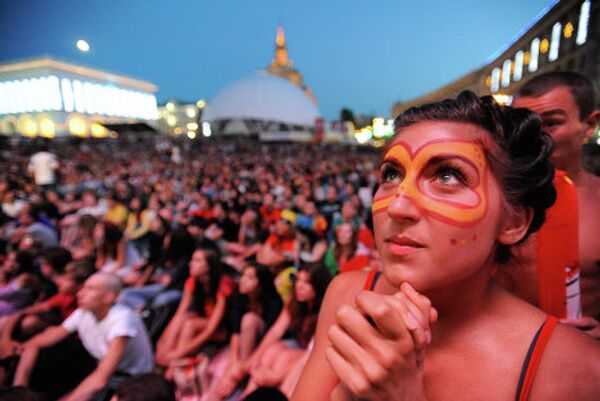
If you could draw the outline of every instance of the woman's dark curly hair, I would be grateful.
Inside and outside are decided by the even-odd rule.
[[[455,98],[411,108],[395,119],[395,131],[399,132],[404,128],[423,121],[449,121],[474,124],[490,133],[493,144],[484,148],[492,169],[501,184],[504,195],[508,203],[512,206],[530,208],[534,214],[527,233],[519,242],[523,242],[530,234],[538,230],[545,220],[545,210],[554,204],[556,197],[556,192],[553,185],[554,167],[549,158],[554,148],[554,139],[541,129],[541,120],[533,113],[527,110],[498,105],[491,96],[478,97],[470,91],[464,91]],[[511,258],[510,246],[499,244],[495,256],[496,262],[505,263]],[[484,145],[487,140],[483,138]]]

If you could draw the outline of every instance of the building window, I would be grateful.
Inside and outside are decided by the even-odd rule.
[[[580,13],[577,32],[576,41],[577,44],[580,45],[584,44],[586,42],[588,33],[588,28],[590,12],[591,0],[587,0],[582,3],[580,10]]]
[[[506,59],[503,64],[502,75],[502,86],[504,87],[508,87],[510,83],[510,79],[512,62],[510,59]]]
[[[557,59],[559,54],[559,50],[561,35],[562,25],[559,21],[553,25],[551,40],[549,56],[549,61],[553,61]]]
[[[530,53],[529,72],[533,72],[537,71],[538,67],[538,62],[540,47],[540,38],[536,38],[532,41],[531,46]]]
[[[515,63],[513,77],[514,81],[518,81],[521,80],[522,76],[523,65],[524,59],[524,51],[520,51],[516,53],[515,58]]]
[[[492,79],[491,86],[490,88],[492,93],[496,92],[499,90],[500,82],[501,69],[497,67],[492,70]]]

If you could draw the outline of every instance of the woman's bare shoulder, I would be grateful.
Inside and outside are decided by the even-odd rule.
[[[350,300],[353,300],[357,293],[363,289],[369,275],[370,271],[352,271],[350,272],[342,273],[336,276],[331,282],[328,287],[326,297],[335,300],[339,303]]]
[[[597,400],[600,393],[600,342],[572,327],[559,323],[553,332],[544,351],[532,392],[531,400]]]

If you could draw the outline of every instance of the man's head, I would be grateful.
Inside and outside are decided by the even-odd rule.
[[[580,166],[580,157],[582,141],[593,134],[597,128],[600,112],[595,110],[594,89],[590,81],[583,75],[573,72],[550,72],[538,76],[525,83],[518,92],[513,103],[514,108],[527,108],[539,115],[543,123],[543,129],[554,137],[557,146],[553,156],[553,160],[558,168],[569,171],[576,169]]]
[[[93,312],[99,312],[110,308],[117,298],[122,288],[121,280],[115,275],[104,273],[96,273],[88,278],[81,289],[77,294],[78,304],[80,308],[89,310]]]

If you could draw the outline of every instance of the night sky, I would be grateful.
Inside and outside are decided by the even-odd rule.
[[[555,0],[511,0],[497,1],[475,0],[446,1],[340,0],[216,0],[0,0],[0,63],[45,55],[150,81],[159,86],[158,103],[174,98],[194,102],[201,98],[212,99],[223,86],[267,66],[273,58],[276,28],[280,23],[285,28],[289,55],[318,99],[320,112],[327,120],[338,118],[341,107],[348,107],[358,114],[371,113],[388,116],[395,101],[414,98],[447,83],[484,64],[532,23]],[[74,47],[78,38],[86,39],[92,47],[90,53],[81,53]]]

